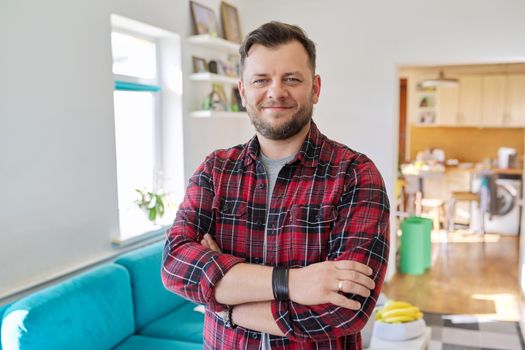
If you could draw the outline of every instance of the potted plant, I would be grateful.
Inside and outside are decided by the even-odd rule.
[[[135,189],[140,196],[136,203],[141,209],[145,211],[150,221],[155,224],[158,218],[160,218],[164,215],[165,211],[166,198],[167,196],[162,190],[156,191],[150,191]]]

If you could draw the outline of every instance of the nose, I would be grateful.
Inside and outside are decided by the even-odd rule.
[[[288,92],[285,85],[280,81],[273,81],[271,85],[269,87],[267,91],[267,97],[270,99],[279,100],[284,99],[288,96]]]

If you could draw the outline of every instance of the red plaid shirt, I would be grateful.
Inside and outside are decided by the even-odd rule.
[[[259,158],[259,144],[256,136],[245,145],[216,151],[206,158],[191,179],[173,226],[168,230],[163,260],[162,276],[165,286],[170,290],[197,303],[206,305],[204,333],[204,347],[208,349],[260,349],[261,333],[240,327],[229,329],[215,311],[225,310],[227,306],[218,303],[214,297],[214,287],[232,266],[240,262],[296,268],[327,260],[354,260],[372,267],[376,288],[367,299],[353,294],[346,295],[361,302],[362,308],[356,311],[342,308],[329,304],[306,306],[292,302],[272,301],[271,307],[274,318],[286,337],[270,336],[271,349],[361,349],[360,331],[373,311],[386,271],[389,247],[389,204],[383,181],[376,167],[369,158],[329,139],[320,133],[314,122],[297,156],[283,167],[278,176],[269,205],[266,194],[268,183],[264,167]],[[212,234],[223,254],[216,253],[204,247],[199,243],[205,233]],[[269,212],[266,256],[264,252],[264,240],[267,210]]]

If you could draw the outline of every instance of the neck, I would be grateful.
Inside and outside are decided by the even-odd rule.
[[[274,140],[268,139],[261,135],[262,134],[257,133],[258,140],[260,145],[261,151],[266,157],[273,160],[285,158],[289,156],[295,155],[300,149],[309,131],[310,127],[310,123],[308,123],[295,135],[287,139],[281,140]]]

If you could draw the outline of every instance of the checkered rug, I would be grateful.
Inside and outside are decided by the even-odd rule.
[[[502,350],[518,350],[525,349],[525,345],[518,322],[502,321],[497,321],[487,318],[481,318],[470,315],[449,315],[429,313],[425,313],[424,318],[428,326],[431,327],[431,338],[428,350],[491,350],[495,349]]]

